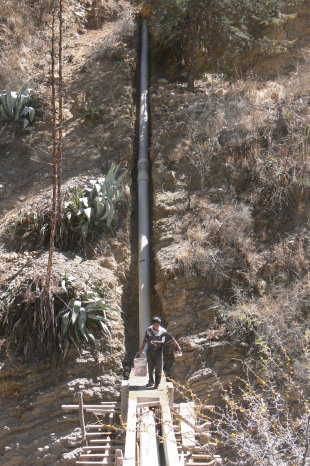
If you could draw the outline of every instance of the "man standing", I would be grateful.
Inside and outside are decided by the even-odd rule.
[[[147,342],[148,344],[147,352],[146,350],[149,375],[149,381],[145,387],[152,387],[154,383],[153,373],[155,367],[155,382],[154,389],[157,389],[159,385],[161,380],[162,364],[162,358],[163,348],[164,344],[171,343],[177,346],[178,351],[182,352],[181,348],[174,338],[166,331],[166,329],[160,326],[161,321],[160,317],[154,317],[152,320],[153,324],[146,330],[144,339],[141,346],[139,350],[140,355],[144,352],[144,348]]]

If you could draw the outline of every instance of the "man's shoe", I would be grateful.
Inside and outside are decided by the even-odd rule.
[[[152,387],[154,384],[154,382],[149,382],[146,384],[146,388]]]
[[[154,387],[154,389],[158,389],[159,385],[160,384],[155,384]]]

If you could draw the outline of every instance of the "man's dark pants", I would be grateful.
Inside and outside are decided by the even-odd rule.
[[[149,383],[154,383],[153,374],[154,368],[155,370],[155,384],[159,385],[161,380],[162,366],[162,351],[161,349],[159,350],[155,350],[153,351],[147,350],[146,355],[147,355],[147,359],[149,376]]]

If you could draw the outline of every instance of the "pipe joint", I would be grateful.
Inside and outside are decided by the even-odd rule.
[[[143,180],[148,181],[149,179],[148,168],[149,164],[148,161],[139,161],[138,164],[138,182]]]

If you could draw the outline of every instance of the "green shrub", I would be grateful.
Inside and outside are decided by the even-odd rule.
[[[91,186],[82,191],[82,190],[75,189],[72,195],[72,201],[65,203],[65,210],[67,218],[73,230],[80,231],[85,240],[91,229],[93,230],[99,225],[105,222],[108,227],[110,226],[115,214],[115,204],[120,198],[123,192],[122,180],[128,171],[124,171],[118,178],[116,176],[120,166],[112,163],[108,174],[104,177],[91,181]]]
[[[26,105],[30,100],[30,93],[31,89],[25,86],[18,92],[5,90],[0,93],[0,117],[2,121],[18,122],[22,124],[23,128],[27,128],[28,124],[33,122],[35,115],[35,109]]]
[[[100,298],[96,297],[94,293],[90,291],[86,291],[80,299],[73,298],[58,314],[58,318],[61,319],[61,328],[63,344],[63,354],[66,355],[71,341],[75,345],[77,349],[82,337],[88,342],[91,341],[97,346],[100,344],[92,332],[92,329],[100,329],[104,333],[106,337],[111,338],[111,334],[107,324],[109,320],[107,313],[107,311],[115,311],[117,310],[108,305]]]
[[[99,107],[94,104],[89,104],[85,103],[80,109],[80,111],[85,120],[89,120],[93,122],[98,122],[102,119],[103,115],[103,110]]]

